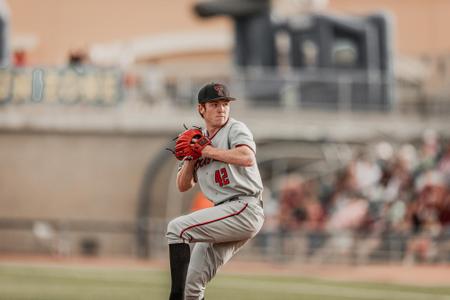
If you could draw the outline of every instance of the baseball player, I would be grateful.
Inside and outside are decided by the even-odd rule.
[[[182,161],[177,176],[177,187],[182,192],[189,190],[197,183],[207,198],[214,203],[214,206],[176,218],[168,224],[166,236],[169,244],[170,266],[172,282],[170,300],[179,300],[204,299],[205,286],[215,275],[219,267],[226,263],[248,240],[255,236],[263,225],[264,217],[262,201],[262,183],[255,157],[256,146],[252,134],[245,124],[229,117],[230,103],[236,99],[230,97],[225,85],[217,83],[210,83],[201,88],[198,94],[198,111],[206,124],[204,129],[196,128],[187,130],[177,137],[175,156]],[[191,254],[189,243],[195,243]]]

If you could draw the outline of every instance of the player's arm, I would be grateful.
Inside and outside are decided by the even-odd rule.
[[[195,186],[194,173],[196,160],[189,160],[191,161],[186,160],[177,174],[177,186],[180,192],[184,192],[189,190],[190,189],[194,186]]]
[[[210,145],[208,145],[203,149],[202,154],[203,157],[207,157],[216,160],[231,164],[245,167],[249,167],[255,164],[256,160],[255,155],[251,148],[245,145],[240,145],[234,148],[228,150],[216,148]]]

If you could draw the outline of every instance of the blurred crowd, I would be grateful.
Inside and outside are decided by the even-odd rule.
[[[312,180],[305,180],[298,174],[290,174],[280,182],[279,191],[271,196],[277,201],[268,201],[266,209],[267,219],[263,232],[263,239],[271,234],[282,239],[277,242],[282,253],[288,254],[302,248],[302,256],[312,260],[325,260],[329,257],[338,255],[362,261],[391,258],[407,263],[418,262],[449,261],[450,247],[450,145],[439,141],[437,134],[432,131],[427,131],[416,145],[409,144],[394,146],[385,141],[358,152],[350,162],[331,176]]]

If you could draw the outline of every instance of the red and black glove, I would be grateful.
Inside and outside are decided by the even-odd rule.
[[[197,159],[202,156],[202,151],[206,146],[211,144],[211,142],[208,138],[203,135],[202,131],[198,128],[191,128],[193,129],[188,129],[179,135],[176,141],[176,144],[174,154],[179,161],[185,159],[190,160]]]

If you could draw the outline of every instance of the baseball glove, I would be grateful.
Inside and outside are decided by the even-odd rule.
[[[175,151],[173,151],[175,157],[179,160],[187,159],[188,160],[198,159],[201,155],[202,151],[206,146],[211,144],[211,142],[208,138],[204,136],[200,128],[194,128],[186,130],[178,136],[176,140]]]

